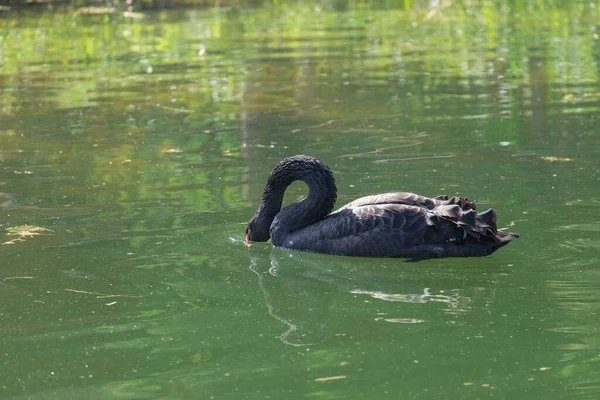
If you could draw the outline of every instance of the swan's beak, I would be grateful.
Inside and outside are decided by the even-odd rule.
[[[251,245],[251,240],[249,239],[250,235],[250,231],[248,230],[246,234],[245,246],[248,247],[252,246]]]

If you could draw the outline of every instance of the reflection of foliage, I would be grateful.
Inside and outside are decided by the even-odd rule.
[[[266,7],[240,10],[245,1],[235,1],[237,8],[196,10],[193,15],[176,12],[149,14],[142,20],[130,20],[118,14],[92,15],[57,13],[8,15],[0,52],[5,90],[0,101],[0,113],[8,117],[35,112],[41,106],[56,111],[47,133],[71,135],[83,146],[97,146],[92,165],[94,180],[104,182],[108,179],[123,181],[132,189],[142,172],[154,174],[154,166],[140,162],[149,158],[171,160],[176,154],[163,152],[170,148],[181,150],[179,162],[160,167],[165,179],[196,164],[191,156],[199,150],[212,161],[224,163],[241,155],[237,126],[241,100],[246,110],[285,109],[326,98],[327,118],[347,117],[344,104],[331,102],[325,92],[344,98],[350,89],[363,91],[359,116],[379,114],[376,100],[392,85],[405,91],[391,96],[388,112],[403,114],[421,126],[431,118],[441,119],[453,117],[461,106],[471,105],[471,118],[498,115],[482,122],[491,133],[502,132],[501,138],[488,137],[495,143],[519,132],[518,120],[500,118],[511,113],[520,116],[529,105],[521,103],[520,85],[551,82],[560,84],[584,77],[591,87],[582,84],[569,91],[551,89],[545,102],[570,104],[562,113],[580,112],[594,105],[597,99],[590,84],[599,80],[595,65],[598,38],[593,28],[600,11],[583,4],[536,1],[511,3],[487,0],[467,9],[456,2],[440,2],[438,9],[423,2],[391,1],[358,1],[345,3],[340,13],[341,2],[305,1],[252,2]],[[3,118],[9,145],[2,148],[9,154],[18,149],[34,152],[40,144],[28,136],[26,144],[19,133],[41,123],[36,117],[26,120]],[[117,125],[123,131],[120,137],[105,138],[103,133]],[[180,180],[207,178],[197,169]],[[49,148],[52,161],[61,161],[60,148]],[[534,92],[525,94],[526,101],[537,102]],[[532,11],[537,14],[537,24],[529,23]],[[122,200],[130,200],[133,194],[128,189]],[[185,124],[189,132],[171,129]],[[589,25],[590,35],[579,35]],[[74,157],[80,148],[64,157]],[[481,96],[492,96],[482,104]]]

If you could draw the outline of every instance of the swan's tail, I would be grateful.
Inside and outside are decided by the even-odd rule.
[[[431,211],[430,222],[435,231],[438,242],[447,244],[446,250],[456,255],[471,254],[478,248],[477,255],[488,255],[520,236],[515,233],[497,229],[497,218],[495,213],[491,208],[479,214],[475,211],[475,205],[467,199],[457,197],[449,198],[440,198],[441,204]]]

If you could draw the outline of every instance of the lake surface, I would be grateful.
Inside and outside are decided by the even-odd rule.
[[[600,393],[600,4],[593,2],[475,2],[471,6],[446,1],[433,8],[419,2],[334,2],[304,1],[237,7],[150,11],[132,16],[65,9],[5,12],[0,23],[0,248],[0,396],[4,399],[385,399],[598,399]],[[275,249],[268,243],[244,247],[244,228],[260,200],[266,177],[279,159],[300,153],[318,156],[335,171],[339,205],[365,194],[393,191],[469,196],[483,209],[494,207],[501,226],[522,234],[521,238],[487,258],[436,259],[414,263],[399,259],[350,258]],[[285,202],[297,201],[307,193],[303,184],[292,185]]]

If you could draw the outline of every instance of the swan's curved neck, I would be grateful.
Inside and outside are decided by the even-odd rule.
[[[270,234],[273,244],[277,246],[281,244],[287,234],[312,224],[323,219],[333,210],[337,194],[334,177],[330,169],[318,160],[311,157],[293,157],[278,164],[270,175],[265,188],[262,201],[257,214],[270,224]],[[298,180],[305,182],[309,188],[309,195],[301,201],[281,209],[282,202],[285,191],[290,184]]]

